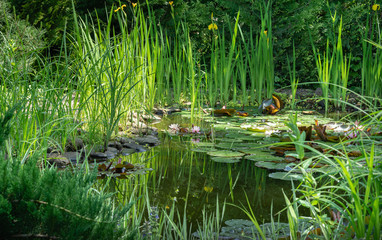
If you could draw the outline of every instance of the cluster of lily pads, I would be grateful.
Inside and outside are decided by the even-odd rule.
[[[211,131],[203,136],[200,136],[201,141],[192,141],[192,151],[205,153],[211,156],[211,160],[220,163],[237,163],[243,161],[254,161],[256,166],[275,171],[270,173],[270,177],[285,180],[295,180],[302,179],[300,172],[296,166],[309,158],[309,163],[305,165],[305,171],[321,171],[324,169],[329,170],[324,159],[317,154],[317,152],[305,150],[303,158],[296,152],[296,147],[293,141],[293,134],[288,123],[288,112],[282,115],[232,114],[217,117],[205,114],[202,119],[211,124]],[[338,142],[344,142],[347,149],[346,153],[348,157],[359,157],[364,153],[359,150],[357,145],[353,144],[350,140],[358,137],[363,134],[368,135],[372,135],[381,134],[377,132],[371,133],[370,129],[365,129],[358,121],[354,124],[346,124],[342,122],[336,122],[317,113],[311,112],[299,112],[297,116],[296,128],[300,133],[304,133],[305,139],[304,144],[310,148],[325,154],[339,154],[333,149],[342,149],[343,145]],[[186,116],[188,113],[181,113]],[[202,135],[200,130],[198,134]]]
[[[103,179],[107,177],[115,177],[119,179],[127,179],[127,176],[134,174],[144,174],[148,171],[150,171],[153,169],[144,167],[144,165],[136,164],[134,165],[128,162],[124,161],[123,162],[121,157],[116,163],[111,161],[112,162],[102,163],[98,165],[97,164],[98,174],[97,178],[99,179]]]

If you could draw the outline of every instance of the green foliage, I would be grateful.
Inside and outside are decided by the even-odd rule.
[[[37,29],[24,20],[21,20],[11,13],[9,4],[4,0],[0,0],[0,65],[7,71],[26,69],[28,73],[32,71],[31,66],[35,63],[39,53],[45,48],[45,44],[42,38],[45,31]]]
[[[1,114],[0,117],[0,151],[2,147],[4,142],[7,138],[10,133],[10,121],[14,114],[14,112],[18,107],[18,105],[13,106],[15,107],[9,109],[5,112],[3,116]]]
[[[110,195],[94,191],[92,187],[96,180],[95,172],[87,174],[84,170],[66,171],[58,172],[55,168],[39,170],[35,160],[30,159],[26,165],[21,165],[19,161],[0,161],[0,220],[2,224],[0,235],[6,238],[19,234],[40,234],[68,239],[123,239],[133,238],[133,232],[129,233],[124,221],[131,204],[121,208],[114,208],[111,202]]]
[[[56,1],[54,0],[32,0],[28,1],[18,0],[9,0],[16,10],[16,15],[23,19],[27,19],[29,23],[36,27],[40,27],[46,31],[45,39],[51,44],[60,44],[65,28],[66,23],[72,19],[71,15],[72,13],[71,4],[71,0]]]

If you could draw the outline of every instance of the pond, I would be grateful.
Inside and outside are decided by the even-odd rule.
[[[213,117],[208,114],[195,120],[195,124],[201,128],[200,133],[184,133],[180,130],[175,132],[168,128],[172,124],[179,124],[179,128],[192,128],[189,111],[164,117],[156,126],[162,143],[146,152],[123,156],[121,160],[134,164],[141,164],[152,170],[143,175],[136,175],[132,178],[127,179],[113,179],[110,191],[118,193],[118,200],[122,205],[130,202],[132,193],[147,197],[150,206],[154,206],[163,211],[169,211],[174,207],[182,217],[184,212],[193,232],[197,230],[197,226],[203,221],[203,212],[216,215],[217,207],[221,210],[225,203],[230,203],[225,206],[224,220],[237,219],[248,219],[246,213],[237,207],[248,208],[249,203],[259,223],[271,222],[271,214],[275,221],[287,222],[284,193],[289,198],[292,194],[292,185],[290,179],[282,180],[274,178],[283,178],[287,170],[293,167],[295,163],[286,163],[283,157],[277,156],[276,151],[272,150],[282,139],[282,133],[288,129],[285,124],[289,117],[289,113],[275,116],[257,115],[250,113],[248,117],[232,116]],[[318,114],[314,115],[304,115],[301,111],[298,116],[298,125],[308,126],[314,124],[316,120],[323,124],[331,124],[343,129],[350,129],[348,126]],[[281,215],[276,216],[279,211]]]

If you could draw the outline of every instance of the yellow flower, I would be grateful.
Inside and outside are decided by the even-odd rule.
[[[372,6],[372,10],[375,11],[380,10],[380,4],[375,4]]]
[[[267,30],[265,30],[264,33],[267,37]]]
[[[137,3],[132,3],[132,6],[135,7],[136,7]]]
[[[218,28],[216,24],[215,23],[211,23],[208,27],[209,30],[217,30]]]
[[[173,1],[169,1],[170,6],[173,6]]]
[[[118,12],[121,8],[119,7],[115,10],[114,11],[114,12]]]
[[[205,186],[204,187],[204,192],[205,190],[208,194],[209,193],[213,191],[213,187]]]

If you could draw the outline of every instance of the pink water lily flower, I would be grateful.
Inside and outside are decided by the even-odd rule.
[[[352,130],[350,131],[345,133],[345,136],[349,139],[353,139],[357,137],[359,132],[356,130]]]
[[[194,133],[199,134],[200,132],[200,127],[196,126],[193,125],[191,129],[191,133]]]
[[[360,126],[361,122],[357,120],[354,124],[356,125],[350,130],[351,131],[345,132],[345,135],[348,139],[352,139],[357,138],[360,133],[364,128],[365,127],[361,125]]]

